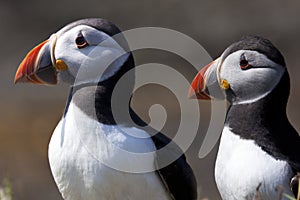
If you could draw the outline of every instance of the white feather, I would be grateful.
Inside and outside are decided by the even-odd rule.
[[[285,194],[293,195],[289,188],[289,181],[293,174],[291,169],[287,162],[279,160],[277,160],[265,152],[252,140],[246,140],[231,132],[230,128],[224,127],[217,157],[215,171],[216,182],[223,200],[252,200],[256,192],[256,188],[260,183],[262,184],[259,190],[263,200],[273,200],[279,198],[279,192],[276,190],[277,186],[283,186]]]
[[[157,174],[155,173],[154,156],[148,158],[148,165],[151,165],[152,172],[146,173],[130,173],[119,171],[108,166],[104,163],[115,162],[130,166],[137,166],[140,164],[142,168],[144,163],[138,163],[138,161],[118,154],[118,148],[128,149],[138,152],[146,152],[151,151],[156,148],[150,138],[137,142],[138,139],[124,134],[116,127],[103,125],[90,118],[81,111],[76,105],[71,102],[67,115],[58,125],[54,132],[49,145],[49,160],[52,173],[60,191],[64,199],[71,200],[80,200],[84,199],[95,200],[122,200],[131,199],[158,200],[170,199],[169,195]],[[133,129],[132,130],[144,135],[148,134],[138,129]]]

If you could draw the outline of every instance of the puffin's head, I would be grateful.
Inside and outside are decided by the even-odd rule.
[[[107,20],[96,18],[86,19],[73,22],[52,35],[49,39],[43,42],[29,52],[20,65],[15,76],[15,83],[20,82],[29,82],[37,84],[45,84],[52,85],[57,83],[57,78],[72,85],[75,84],[97,83],[106,80],[115,74],[127,60],[130,56],[130,53],[126,53],[127,45],[125,38],[120,34],[120,30],[113,24]],[[117,35],[116,37],[111,37]]]
[[[193,80],[190,90],[190,97],[195,97],[199,99],[209,99],[212,97],[217,98],[224,97],[224,91],[227,98],[231,103],[247,103],[256,101],[266,96],[275,88],[282,78],[286,71],[285,62],[283,56],[278,50],[269,40],[255,36],[247,36],[227,48],[220,57],[202,69]]]

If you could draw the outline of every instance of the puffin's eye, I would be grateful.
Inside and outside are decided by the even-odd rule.
[[[244,70],[245,70],[251,67],[251,66],[246,58],[246,57],[243,53],[240,58],[240,68]]]
[[[76,39],[75,38],[75,42],[76,44],[79,49],[83,48],[89,45],[88,42],[87,42],[82,34],[83,33],[79,33]]]

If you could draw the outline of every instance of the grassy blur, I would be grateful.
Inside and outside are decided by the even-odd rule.
[[[11,197],[13,196],[12,192],[12,188],[11,181],[7,178],[5,178],[2,182],[2,184],[0,186],[0,200],[10,200],[14,199]]]

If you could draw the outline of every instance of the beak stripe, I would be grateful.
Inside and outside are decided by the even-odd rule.
[[[55,50],[54,52],[55,48],[57,39],[57,35],[55,34],[53,34],[50,38],[51,44],[52,42],[51,49],[51,58],[52,64],[56,69],[56,65]]]
[[[15,79],[14,81],[15,83],[24,81],[29,80],[30,82],[35,81],[31,79],[30,76],[32,76],[34,72],[36,64],[36,59],[41,49],[48,41],[48,39],[37,46],[28,53],[25,58],[21,63],[16,73]]]
[[[189,98],[206,99],[211,99],[207,93],[205,92],[206,84],[206,78],[208,72],[207,72],[210,67],[215,61],[212,62],[200,70],[200,71],[196,76],[192,82],[189,92]]]

